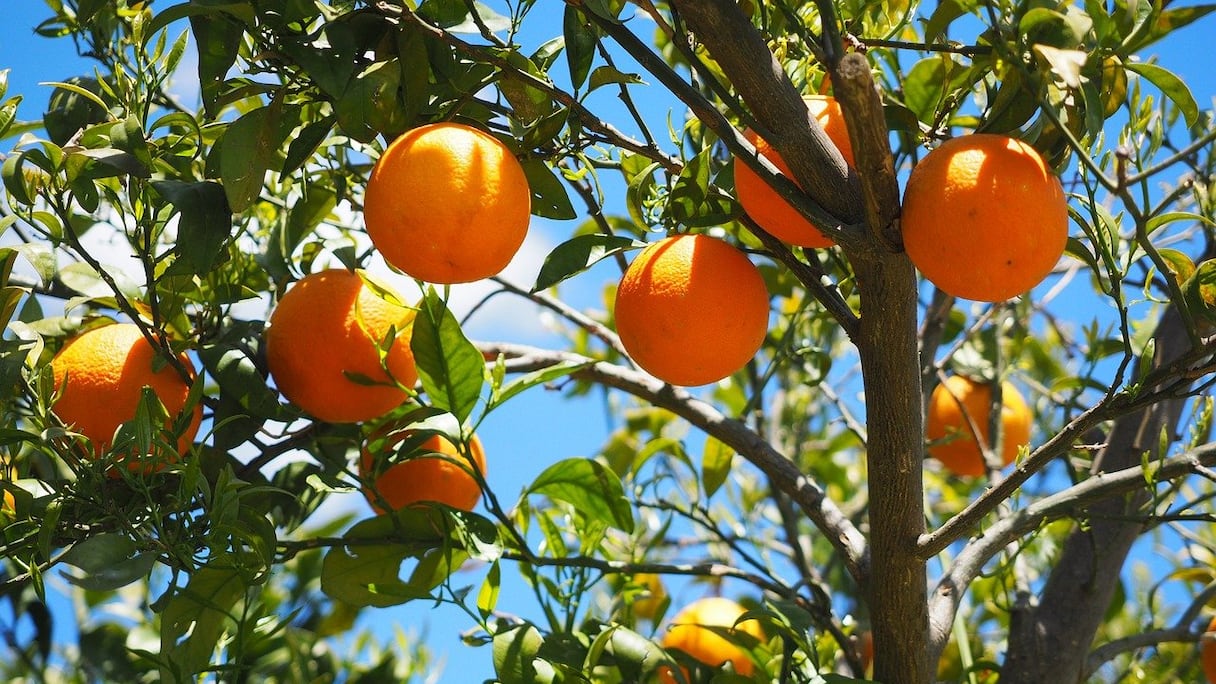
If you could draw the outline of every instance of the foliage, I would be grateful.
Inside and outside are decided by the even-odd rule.
[[[1152,56],[1153,45],[1210,20],[1211,7],[1144,2],[722,2],[518,1],[192,0],[170,3],[49,0],[42,36],[74,40],[96,71],[55,84],[47,112],[29,112],[0,77],[4,250],[0,260],[2,451],[15,504],[3,517],[4,674],[14,680],[393,681],[436,674],[419,634],[383,644],[357,619],[405,602],[460,611],[471,650],[501,682],[637,682],[684,658],[660,648],[667,601],[651,619],[633,613],[647,573],[688,592],[737,596],[765,626],[766,641],[744,643],[758,667],[752,679],[720,673],[712,681],[864,682],[863,633],[874,629],[875,679],[968,681],[1014,681],[1039,655],[1025,625],[1083,641],[1057,652],[1100,681],[1194,681],[1214,583],[1211,330],[1216,308],[1210,238],[1216,223],[1216,126],[1208,101]],[[326,266],[367,267],[376,261],[359,216],[373,160],[401,132],[431,121],[462,121],[493,132],[520,158],[533,194],[533,227],[563,234],[531,283],[496,279],[485,308],[504,297],[527,298],[560,320],[558,349],[470,339],[446,288],[422,287],[411,343],[422,390],[384,419],[466,440],[496,411],[548,388],[570,398],[602,396],[613,429],[596,454],[497,464],[489,442],[486,496],[478,513],[433,507],[353,520],[316,513],[323,502],[358,491],[358,450],[376,426],[314,422],[280,399],[266,372],[263,338],[270,307],[292,281]],[[898,202],[883,195],[936,141],[972,131],[1009,134],[1033,144],[1061,175],[1072,213],[1067,256],[1041,288],[1003,303],[976,305],[917,284],[890,234]],[[750,251],[772,294],[771,325],[762,351],[732,377],[704,388],[674,389],[633,368],[612,329],[613,267],[666,232],[710,232]],[[67,338],[99,316],[144,320],[191,353],[201,369],[205,429],[186,457],[157,473],[107,476],[103,464],[72,459],[71,434],[52,412],[56,389],[48,362]],[[1032,442],[1014,469],[982,478],[955,478],[935,464],[900,469],[891,455],[920,464],[924,447],[918,406],[940,379],[954,372],[1021,387],[1036,417]],[[758,229],[734,201],[731,157],[749,165],[841,245],[828,250],[790,249]],[[858,173],[821,163],[822,131],[793,125],[799,94],[835,89],[849,118]],[[63,573],[80,625],[77,644],[52,645],[52,573]],[[1072,610],[1052,598],[1079,566],[1110,582]],[[788,161],[805,192],[758,160],[740,130],[755,129]],[[195,51],[200,108],[179,103],[170,87]],[[505,586],[530,591],[536,610],[516,616],[499,607]],[[111,234],[131,250],[118,266],[104,261],[91,238]],[[532,469],[520,494],[494,487],[495,469]],[[872,76],[882,109],[866,110],[846,89]],[[1124,544],[1146,553],[1077,560]],[[544,416],[519,430],[554,430],[560,416]],[[896,586],[885,567],[930,580]],[[700,23],[717,12],[731,41]],[[1098,612],[1092,638],[1074,621]],[[756,62],[752,37],[779,69]],[[594,291],[588,306],[570,304],[578,289]],[[862,55],[863,77],[839,70]],[[867,121],[890,135],[864,136]],[[896,368],[900,384],[876,381]]]

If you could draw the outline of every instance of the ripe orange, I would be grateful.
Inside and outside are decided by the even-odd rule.
[[[736,195],[745,212],[766,231],[785,242],[796,245],[814,248],[831,247],[835,242],[825,236],[799,213],[756,173],[748,165],[735,161],[734,168]],[[844,117],[838,102],[830,96],[811,96],[804,99],[812,114],[824,129],[829,138],[837,147],[848,164],[855,163]],[[745,131],[744,135],[757,147],[757,152],[792,179],[791,170],[783,158],[752,131]]]
[[[759,622],[751,618],[735,626],[736,621],[747,611],[733,600],[721,597],[706,597],[690,604],[676,614],[662,640],[662,646],[666,649],[679,649],[693,658],[711,667],[720,667],[729,661],[737,674],[750,678],[754,671],[754,664],[743,649],[706,627],[732,628],[736,632],[748,634],[763,641],[764,635]],[[672,684],[677,681],[669,667],[664,666],[659,669],[659,680],[664,684]]]
[[[1200,658],[1202,669],[1209,684],[1216,684],[1216,635],[1208,635],[1201,641],[1200,650]],[[1208,626],[1206,632],[1211,633],[1216,632],[1216,617]]]
[[[530,219],[531,195],[527,179],[520,163],[503,143],[485,132],[462,124],[446,122],[415,127],[392,142],[377,162],[368,181],[364,201],[364,220],[369,237],[387,262],[408,275],[428,282],[444,284],[476,281],[499,273],[509,262],[524,241]]]
[[[266,334],[266,352],[269,369],[278,388],[290,401],[315,418],[336,424],[374,419],[399,405],[408,397],[405,390],[418,380],[409,341],[414,311],[380,297],[355,271],[331,269],[305,276],[289,288],[272,312]],[[396,334],[382,364],[380,346],[393,328]]]
[[[992,399],[990,385],[973,381],[967,377],[955,375],[949,377],[935,388],[929,400],[926,431],[929,442],[928,452],[952,472],[961,476],[979,476],[986,472],[982,454],[969,420],[974,422],[984,443],[988,443]],[[1021,395],[1011,383],[1003,382],[1001,388],[1002,463],[1008,465],[1015,458],[1021,446],[1029,442],[1031,426],[1031,412]]]
[[[973,134],[950,139],[931,151],[913,169],[905,186],[901,233],[908,256],[923,275],[941,290],[958,297],[995,303],[1029,291],[1049,274],[1065,250],[1068,231],[1067,200],[1059,180],[1032,146],[1001,134]]]
[[[115,432],[121,424],[134,418],[145,386],[150,387],[167,411],[170,424],[178,418],[185,407],[190,389],[189,383],[170,365],[161,363],[158,350],[134,323],[119,323],[90,329],[72,338],[51,361],[54,379],[61,392],[53,407],[54,413],[71,429],[91,440],[94,456],[110,449]],[[195,405],[189,427],[178,437],[176,448],[178,456],[187,452],[200,426],[202,415],[201,406]],[[140,455],[124,454],[119,459],[132,461],[127,465],[130,470],[155,470],[156,466],[136,462]],[[180,354],[179,359],[193,376],[195,368],[187,356]],[[166,454],[158,458],[171,458],[172,454]]]
[[[365,483],[364,494],[375,511],[381,514],[385,512],[378,500],[382,500],[394,511],[424,501],[439,502],[464,511],[471,511],[480,500],[482,491],[477,479],[470,473],[468,460],[449,440],[439,435],[434,435],[420,445],[417,452],[405,459],[387,466],[383,463],[392,456],[394,445],[410,436],[413,432],[406,430],[397,434],[373,436],[363,448],[359,464],[360,478]],[[469,456],[483,479],[486,471],[485,455],[481,441],[474,435],[469,442]],[[382,444],[381,449],[374,454],[371,449]]]
[[[639,366],[668,383],[688,386],[702,385],[722,379],[744,366],[756,354],[766,335],[769,315],[768,292],[759,271],[743,253],[724,241],[704,235],[681,235],[665,238],[646,247],[627,269],[617,291],[615,309],[616,327],[623,345]]]

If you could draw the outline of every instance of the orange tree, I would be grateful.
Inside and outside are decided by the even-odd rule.
[[[500,682],[653,681],[659,677],[765,682],[1196,681],[1213,594],[1211,387],[1216,278],[1211,256],[1216,131],[1207,93],[1195,93],[1155,51],[1167,39],[1200,39],[1213,6],[1146,2],[946,2],[516,1],[193,0],[171,3],[50,0],[40,34],[71,40],[95,68],[55,87],[46,112],[28,112],[19,94],[0,93],[0,132],[5,136],[0,377],[3,394],[3,568],[5,676],[75,680],[392,681],[432,674],[425,643],[400,648],[365,627],[390,605],[456,610],[471,651]],[[390,292],[413,279],[385,267],[362,221],[366,187],[377,159],[403,132],[446,121],[491,134],[518,160],[529,185],[532,228],[565,232],[524,282],[497,277],[481,311],[514,296],[533,302],[558,322],[562,343],[548,348],[466,336],[445,286],[422,283],[415,301]],[[1047,278],[1025,292],[962,300],[920,277],[902,246],[900,189],[910,169],[945,140],[980,133],[1020,139],[1016,152],[1057,177],[1068,206],[1067,243]],[[638,248],[674,233],[707,233],[750,255],[769,289],[769,325],[760,349],[740,368],[700,388],[674,387],[638,368],[613,330],[614,287]],[[397,383],[403,403],[365,423],[319,421],[279,395],[264,354],[269,313],[294,282],[326,268],[359,269],[375,296],[414,311],[409,329],[362,330],[382,355],[408,335],[418,383],[341,370],[354,388]],[[389,513],[313,514],[326,500],[361,499],[360,450],[377,430],[417,430],[384,458],[417,459],[424,435],[444,434],[466,465],[473,433],[507,403],[526,402],[544,387],[574,397],[601,395],[613,430],[597,452],[495,462],[509,448],[488,442],[482,502],[473,512],[426,504]],[[184,423],[148,391],[118,436],[165,462],[140,471],[110,468],[53,408],[62,391],[50,362],[75,332],[108,319],[133,323],[192,388],[186,407],[202,406],[202,428],[185,453],[171,453]],[[957,282],[1018,244],[1033,250],[1055,191],[1000,190],[1008,175],[975,158],[948,174],[950,191],[985,180],[974,208],[918,209],[919,221],[962,242],[934,262]],[[1008,468],[998,419],[980,429],[971,415],[941,440],[983,434],[984,476],[955,476],[927,456],[923,410],[934,387],[956,373],[986,385],[995,410],[1007,381],[1020,390],[1034,423]],[[764,629],[704,628],[744,651],[751,666],[663,647],[669,618],[700,593],[738,598]],[[384,197],[421,217],[479,215],[466,231],[495,231],[495,215],[475,209],[499,184],[408,173],[409,186]],[[788,246],[739,208],[732,178],[743,163],[831,243],[823,248]],[[803,97],[833,96],[849,134],[851,157],[843,157]],[[197,55],[198,109],[181,104],[168,86]],[[77,643],[54,643],[50,623],[80,615]],[[130,250],[115,267],[96,251],[98,233]],[[302,333],[293,342],[328,362],[335,349]],[[503,609],[507,591],[535,598],[535,611]],[[524,472],[522,492],[493,486],[503,471]],[[667,597],[635,613],[659,575]],[[563,417],[547,414],[518,430],[554,430]],[[685,343],[701,352],[717,344],[711,331]],[[790,170],[756,154],[757,139]],[[408,209],[411,193],[435,210]]]

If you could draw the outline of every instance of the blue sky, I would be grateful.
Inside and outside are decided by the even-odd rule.
[[[495,412],[482,426],[481,437],[487,448],[489,478],[496,490],[508,501],[548,464],[563,457],[592,456],[603,442],[608,430],[603,405],[598,397],[570,400],[538,388]],[[34,35],[33,28],[49,11],[36,0],[9,1],[5,30],[0,31],[0,69],[9,68],[9,94],[22,94],[26,98],[18,114],[23,119],[37,118],[45,106],[51,87],[37,84],[87,73],[91,66],[76,57],[71,40],[48,40]],[[364,618],[379,625],[398,625],[410,632],[426,632],[436,655],[447,660],[441,682],[476,682],[491,675],[489,649],[472,650],[460,643],[459,633],[470,625],[465,616],[447,607],[432,611],[428,603],[368,612]],[[1216,80],[1208,45],[1216,35],[1216,19],[1210,17],[1151,49],[1161,62],[1177,72],[1191,87],[1203,107],[1209,107],[1216,90]],[[527,304],[500,305],[511,298],[499,297],[471,322],[471,336],[543,344],[561,344],[559,339],[546,333],[536,310]],[[518,283],[529,286],[544,253],[573,229],[577,222],[536,221],[527,248],[509,275]],[[599,269],[586,279],[593,286],[569,288],[579,305],[596,305],[597,288],[609,277],[609,270]],[[531,612],[528,596],[515,600],[505,591],[502,609]],[[647,113],[651,120],[662,122],[668,111],[665,99],[646,102],[655,109]],[[484,289],[472,288],[457,295],[467,306],[484,294]],[[536,44],[560,32],[560,26],[538,26]],[[355,494],[341,506],[370,513]],[[469,581],[480,582],[480,573],[469,573]],[[68,627],[70,615],[63,615],[63,627]],[[504,576],[514,576],[514,570],[508,568]]]

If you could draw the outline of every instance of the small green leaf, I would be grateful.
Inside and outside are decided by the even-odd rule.
[[[603,259],[628,249],[645,247],[645,244],[630,237],[605,234],[587,234],[577,236],[558,245],[547,256],[539,271],[536,282],[530,291],[535,293],[552,287],[565,280],[586,270]]]
[[[501,568],[499,563],[496,561],[491,564],[478,594],[477,603],[477,608],[483,619],[491,616],[496,608],[501,585]]]
[[[253,417],[278,420],[288,419],[275,391],[271,389],[253,361],[242,347],[225,343],[211,343],[203,346],[198,350],[199,359],[224,393],[234,399]]]
[[[1135,62],[1127,62],[1123,65],[1127,70],[1139,74],[1154,85],[1179,108],[1188,126],[1194,126],[1198,119],[1200,112],[1195,99],[1184,81],[1176,75],[1166,69],[1154,64]]]
[[[600,522],[626,532],[632,532],[634,525],[632,510],[619,477],[597,461],[581,458],[570,458],[555,463],[540,474],[528,488],[527,494],[538,494],[570,504],[578,513],[589,521]]]
[[[706,439],[702,460],[702,481],[706,496],[712,496],[725,482],[730,472],[734,454],[734,450],[713,436]]]
[[[410,344],[424,390],[434,405],[451,413],[462,423],[470,416],[479,398],[485,379],[485,361],[479,350],[470,342],[461,329],[459,323],[432,286],[426,292],[414,321]]]
[[[587,359],[587,361],[567,361],[520,376],[501,388],[492,398],[491,405],[496,406],[500,405],[527,389],[548,383],[567,376],[595,362]]]
[[[641,78],[639,74],[622,72],[613,67],[607,65],[598,67],[590,74],[589,89],[593,91],[605,85],[612,84],[624,84],[628,85],[635,84],[644,85],[645,81]]]

